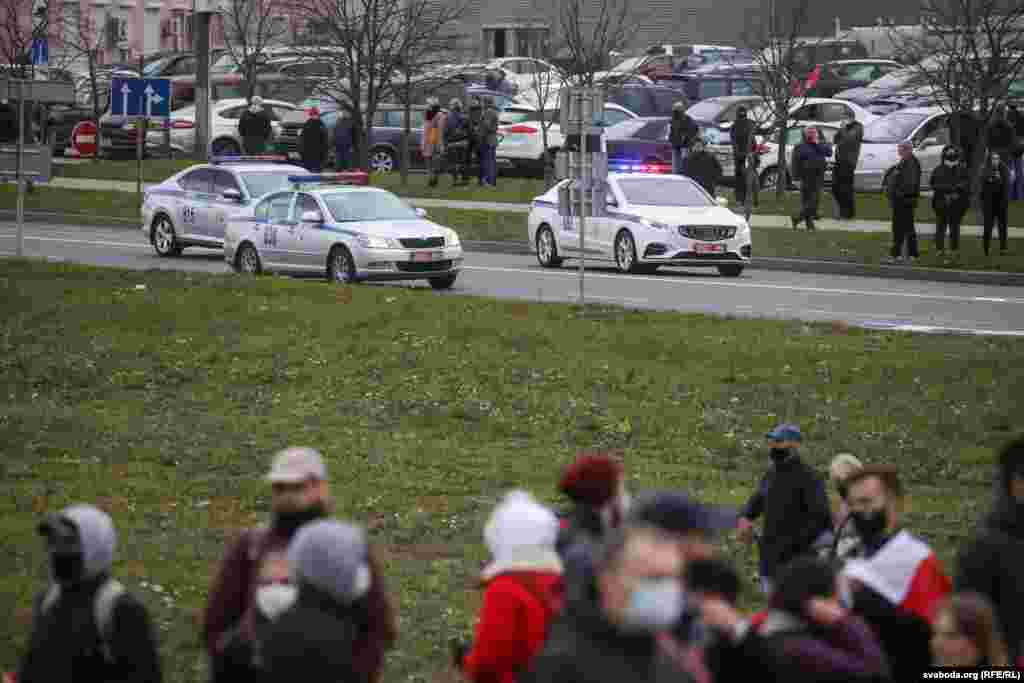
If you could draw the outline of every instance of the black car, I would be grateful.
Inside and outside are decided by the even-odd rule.
[[[605,142],[608,159],[608,170],[614,172],[668,173],[672,172],[672,150],[669,138],[671,117],[658,116],[632,119],[608,128],[605,132]]]
[[[853,88],[863,87],[904,67],[900,63],[889,60],[858,60],[834,61],[818,65],[805,81],[801,94],[810,97],[830,98],[842,91]]]
[[[801,43],[793,46],[782,63],[792,65],[793,76],[801,82],[820,64],[836,61],[855,60],[861,60],[870,58],[868,50],[860,41],[845,39],[830,39],[816,41],[812,43]]]
[[[622,106],[641,117],[670,116],[674,105],[678,101],[684,101],[681,93],[673,89],[658,85],[643,85],[625,84],[607,88],[605,97],[606,101]]]

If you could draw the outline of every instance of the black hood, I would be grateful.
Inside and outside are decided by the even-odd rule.
[[[994,498],[995,502],[992,510],[985,518],[984,525],[990,528],[1000,530],[1015,536],[1024,538],[1024,503],[1019,503],[1010,496],[1010,484],[1015,472],[1024,472],[1024,435],[1020,435],[1001,450],[996,470]]]

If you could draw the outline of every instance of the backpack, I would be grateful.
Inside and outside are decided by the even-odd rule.
[[[94,620],[100,637],[100,645],[101,653],[107,663],[113,663],[113,657],[110,647],[113,623],[113,611],[117,602],[127,591],[121,583],[114,579],[108,579],[100,587],[94,596],[93,609]],[[61,593],[60,584],[52,583],[43,598],[39,610],[39,616],[45,615],[59,600]]]

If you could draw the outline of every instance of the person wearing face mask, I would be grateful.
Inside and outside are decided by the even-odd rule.
[[[692,682],[694,678],[677,669],[671,656],[659,643],[659,635],[670,630],[683,611],[684,595],[680,581],[682,561],[676,541],[650,528],[625,527],[612,531],[593,558],[593,571],[586,591],[570,597],[540,653],[534,658],[530,667],[519,679],[519,683],[685,683]]]
[[[690,153],[681,161],[681,173],[696,182],[713,198],[715,197],[716,189],[722,177],[723,170],[719,161],[715,155],[707,151],[704,140],[697,136],[693,141]]]
[[[110,575],[117,538],[112,521],[107,514],[90,505],[75,505],[47,517],[39,524],[38,531],[46,540],[50,563],[51,582],[47,590],[35,599],[29,644],[15,679],[21,683],[92,683],[98,681],[133,683],[160,683],[162,675],[154,628],[144,605]]]
[[[764,526],[760,547],[760,570],[763,591],[770,593],[774,576],[782,566],[802,554],[815,552],[816,548],[832,542],[832,518],[824,481],[820,474],[800,458],[798,450],[802,437],[799,427],[793,424],[780,424],[767,435],[772,466],[764,476],[755,492],[741,511],[737,524],[738,538],[743,543],[751,543],[754,535],[753,520],[764,514]]]
[[[1000,252],[1003,256],[1008,253],[1008,221],[1009,187],[1010,183],[1009,170],[1001,154],[993,152],[985,162],[982,172],[982,188],[981,197],[983,213],[983,248],[987,257],[990,252],[990,247],[992,239],[993,227],[998,224],[1000,247]]]
[[[823,682],[828,681],[890,681],[890,669],[883,649],[867,623],[842,605],[841,584],[831,564],[814,557],[800,557],[779,572],[777,585],[764,619],[756,626],[740,615],[732,605],[717,597],[703,597],[700,607],[705,621],[716,634],[714,649],[707,658],[717,673],[716,680],[738,680],[740,672],[779,681]]]
[[[864,544],[864,557],[848,561],[843,569],[844,580],[850,583],[854,611],[868,621],[876,631],[886,650],[896,680],[909,680],[930,664],[931,623],[937,606],[951,591],[952,584],[938,559],[926,543],[902,528],[900,524],[903,490],[896,467],[870,464],[848,478],[851,518]]]
[[[941,604],[937,611],[931,644],[935,665],[942,667],[975,668],[1008,667],[1010,662],[994,607],[984,596],[976,593],[956,593]]]
[[[862,462],[850,453],[842,453],[833,458],[830,467],[830,479],[838,494],[838,500],[833,507],[833,517],[834,541],[826,558],[842,562],[858,554],[861,543],[850,517],[850,510],[847,502],[848,496],[848,478],[854,473],[864,468]]]
[[[266,479],[271,485],[272,516],[269,525],[245,530],[231,543],[211,588],[205,613],[202,634],[215,672],[225,668],[218,660],[223,657],[226,646],[253,643],[261,595],[270,599],[282,590],[272,582],[262,585],[259,579],[266,564],[280,561],[296,532],[306,524],[323,519],[328,515],[329,493],[326,468],[320,454],[311,448],[291,447],[277,453]],[[379,677],[385,649],[395,641],[397,632],[394,609],[386,593],[378,563],[371,551],[369,560],[371,583],[370,589],[356,604],[363,615],[353,665],[371,681]],[[231,675],[246,676],[244,670]]]
[[[956,590],[962,592],[975,592],[987,597],[995,607],[1006,637],[1012,662],[1024,662],[1024,588],[1024,569],[1019,558],[1024,557],[1024,433],[1002,447],[996,462],[994,503],[990,512],[984,517],[976,534],[959,550],[955,582]]]
[[[948,144],[942,151],[942,163],[932,173],[930,182],[933,192],[932,204],[937,220],[935,237],[937,254],[941,258],[945,259],[945,235],[948,228],[953,259],[958,257],[961,222],[969,206],[970,180],[967,165],[962,163],[959,149]]]

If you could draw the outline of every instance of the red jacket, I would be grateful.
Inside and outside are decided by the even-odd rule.
[[[561,588],[561,576],[555,572],[524,572],[502,573],[488,583],[472,649],[464,659],[463,668],[467,677],[475,683],[514,683],[517,675],[527,668],[528,663],[544,644],[549,624],[554,619]],[[544,597],[554,598],[546,604],[541,602]]]
[[[247,638],[252,636],[252,621],[259,566],[265,552],[286,552],[290,538],[272,529],[261,534],[258,530],[246,530],[230,546],[211,588],[205,613],[202,634],[211,657],[220,655],[223,645],[222,638],[232,629],[240,625]],[[358,603],[364,606],[365,621],[360,630],[360,636],[354,644],[352,657],[356,671],[364,674],[371,683],[379,679],[385,652],[398,637],[395,611],[385,591],[382,575],[371,546],[369,559],[372,581],[369,592]]]

